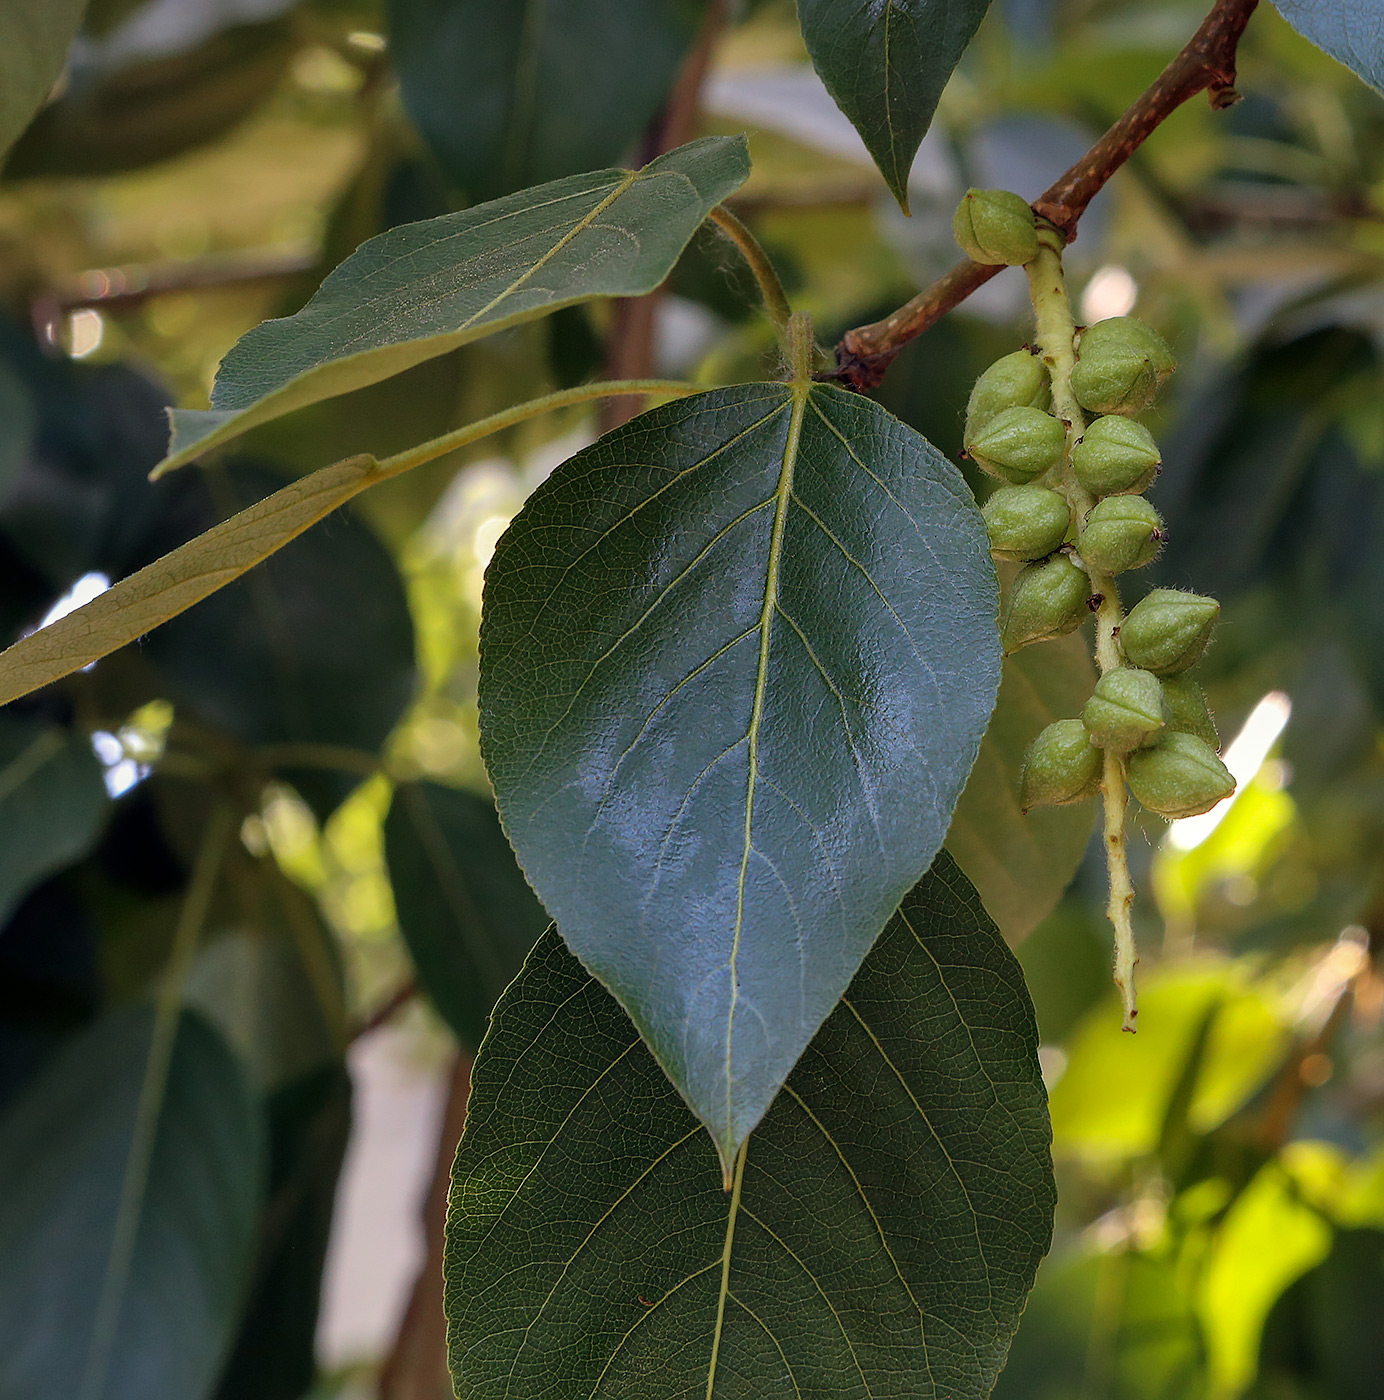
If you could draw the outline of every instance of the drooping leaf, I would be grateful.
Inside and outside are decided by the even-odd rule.
[[[445,1267],[452,1375],[461,1400],[508,1396],[657,1400],[673,1396],[925,1397],[929,1400],[981,1400],[989,1393],[1050,1234],[1054,1193],[1032,1014],[1017,966],[956,866],[944,854],[895,916],[744,1150],[730,1195],[724,1192],[715,1151],[614,1001],[550,933],[501,1002],[478,1060],[467,1128],[454,1170]]]
[[[84,734],[36,719],[0,713],[0,926],[6,921],[25,893],[48,875],[77,860],[96,840],[109,805],[101,768]]]
[[[211,393],[211,410],[174,410],[171,450],[159,469],[175,467],[255,426],[302,407],[372,383],[497,330],[588,298],[641,295],[658,286],[708,212],[742,184],[749,171],[744,138],[707,137],[664,155],[639,171],[609,169],[568,177],[457,213],[390,230],[364,244],[330,275],[308,305],[291,317],[263,323],[242,337],[223,360]]]
[[[1276,7],[1288,22],[1309,40],[1352,70],[1356,75],[1378,90],[1384,91],[1384,25],[1376,0],[1274,0]]]
[[[524,187],[609,164],[624,158],[656,113],[697,30],[701,0],[537,0],[497,6],[489,0],[389,0],[391,50],[406,107],[450,175],[473,200],[494,198]],[[581,93],[580,120],[573,120],[572,96]]]
[[[0,161],[37,112],[62,72],[69,48],[79,26],[87,0],[0,0]]]
[[[812,62],[835,101],[859,132],[895,197],[907,209],[907,182],[913,159],[930,123],[943,89],[988,10],[989,0],[851,0],[797,0],[800,23]]]
[[[470,793],[421,782],[398,787],[384,828],[386,857],[400,928],[426,993],[460,1039],[474,1049],[479,1044],[495,1001],[521,968],[524,957],[550,922],[519,868],[491,803]]]
[[[754,1126],[898,904],[938,850],[993,705],[998,681],[995,581],[977,509],[957,473],[926,441],[871,402],[832,387],[754,384],[710,392],[645,414],[564,464],[534,495],[500,542],[488,573],[481,645],[481,739],[506,830],[533,885],[573,950],[620,999],[728,1161]]]
[[[67,1046],[0,1120],[0,1393],[30,1400],[68,1400],[80,1394],[99,1400],[203,1400],[217,1372],[235,1322],[250,1256],[260,1188],[261,1117],[231,1052],[201,1018],[185,1013],[179,1028],[134,1239],[118,1294],[120,1304],[113,1332],[102,1330],[109,1353],[93,1357],[93,1346],[152,1027],[152,1012],[136,1007],[109,1015]]]
[[[1005,659],[999,697],[975,765],[955,811],[947,838],[947,847],[980,893],[988,911],[1011,943],[1020,941],[1049,915],[1074,876],[1089,841],[1094,817],[1093,802],[1022,812],[1018,803],[1019,777],[1027,747],[1040,729],[1054,720],[1076,716],[1090,695],[1095,672],[1084,638],[1077,633],[1055,642],[1023,650]]]
[[[1089,1395],[1103,1400],[1200,1400],[1205,1393],[1205,1351],[1197,1316],[1172,1262],[1122,1246],[1109,1252],[1047,1262],[1039,1274],[1005,1368],[994,1391],[995,1400],[1080,1400]]]
[[[222,589],[148,636],[141,653],[157,669],[174,704],[248,745],[307,745],[346,748],[366,757],[377,753],[413,696],[415,681],[412,622],[397,565],[366,526],[346,512],[327,524],[304,534],[243,580]],[[144,544],[155,556],[237,508],[268,497],[282,477],[266,468],[238,462],[204,480],[191,473],[180,479],[158,530]],[[306,797],[324,816],[359,778],[336,781],[336,774],[297,768],[290,776]]]

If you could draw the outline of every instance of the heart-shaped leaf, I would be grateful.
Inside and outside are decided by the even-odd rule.
[[[241,338],[222,361],[212,390],[210,410],[174,410],[171,449],[158,470],[171,469],[255,426],[297,409],[371,384],[500,329],[588,298],[645,294],[661,283],[708,212],[742,184],[750,168],[743,137],[707,137],[668,153],[637,172],[613,169],[571,176],[453,214],[395,228],[366,242],[329,275],[309,303],[293,316],[263,323]]]
[[[541,5],[497,5],[491,0],[389,0],[391,52],[406,107],[445,168],[472,199],[484,199],[621,159],[654,117],[697,31],[699,0],[548,0]],[[572,93],[581,92],[580,120],[573,120]]]
[[[854,125],[899,203],[908,210],[907,185],[913,159],[929,126],[946,82],[967,48],[989,6],[989,0],[873,0],[869,3],[842,3],[838,0],[798,0],[799,21],[812,62],[834,100]]]
[[[895,916],[738,1160],[732,1194],[725,1194],[713,1149],[613,1000],[550,933],[501,1002],[477,1063],[467,1129],[454,1168],[445,1265],[452,1375],[461,1400],[582,1396],[595,1400],[746,1396],[979,1400],[989,1394],[1050,1235],[1054,1195],[1036,1032],[1020,970],[956,866],[944,854]]]
[[[1384,91],[1384,21],[1377,0],[1275,0],[1276,7],[1294,28],[1377,90]]]
[[[505,828],[533,885],[573,950],[616,995],[729,1162],[854,974],[886,921],[938,850],[994,703],[999,673],[995,578],[977,508],[957,471],[920,436],[873,403],[832,386],[751,384],[710,392],[646,413],[561,466],[535,493],[499,544],[488,574],[481,644],[481,738]]]

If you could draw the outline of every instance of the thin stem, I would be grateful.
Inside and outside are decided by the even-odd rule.
[[[711,211],[710,220],[736,245],[755,278],[760,290],[766,312],[781,338],[786,337],[792,311],[778,274],[766,252],[745,223],[724,205],[719,205]]]
[[[1076,361],[1076,329],[1062,263],[1063,236],[1057,228],[1040,226],[1038,256],[1026,267],[1035,314],[1037,346],[1050,372],[1054,412],[1067,424],[1066,445],[1057,486],[1079,520],[1090,510],[1095,501],[1077,480],[1071,466],[1072,448],[1085,430],[1085,417],[1072,389],[1071,377]],[[1109,750],[1104,751],[1101,787],[1104,809],[1103,835],[1110,889],[1107,913],[1114,931],[1114,979],[1122,1000],[1125,1030],[1134,1031],[1137,1015],[1134,971],[1138,960],[1131,918],[1134,890],[1128,866],[1125,826],[1128,798],[1123,756]],[[1096,660],[1102,675],[1124,664],[1117,636],[1124,616],[1114,576],[1086,566],[1094,598],[1099,599],[1096,615]]]
[[[1062,231],[1069,243],[1075,236],[1077,223],[1094,196],[1171,113],[1200,92],[1209,89],[1212,107],[1220,109],[1238,100],[1234,90],[1238,43],[1259,0],[1218,0],[1192,38],[1154,82],[1088,152],[1033,203],[1034,212]],[[878,386],[890,362],[906,344],[924,332],[1002,270],[1000,266],[982,265],[964,260],[938,281],[882,321],[848,331],[838,346],[836,377],[861,390]]]
[[[78,1400],[96,1400],[104,1391],[138,1233],[171,1066],[186,983],[234,824],[231,806],[224,802],[217,805],[208,820],[174,935],[171,954],[156,996],[154,1021],[107,1262]]]
[[[379,461],[376,468],[362,484],[362,488],[397,475],[535,416],[595,399],[634,395],[655,395],[678,396],[698,392],[698,386],[682,381],[658,379],[629,379],[600,381],[554,392],[501,411]]]

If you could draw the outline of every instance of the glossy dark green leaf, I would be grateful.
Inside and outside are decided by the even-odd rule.
[[[573,950],[619,998],[728,1161],[754,1126],[894,910],[938,850],[995,700],[999,674],[995,582],[976,505],[954,468],[921,437],[868,400],[832,387],[761,383],[714,391],[644,414],[564,464],[537,490],[501,541],[488,572],[481,644],[481,739],[506,830],[532,883]]]
[[[41,720],[0,713],[0,926],[4,923],[25,893],[47,876],[78,859],[95,843],[109,805],[101,768],[84,734]]]
[[[453,214],[390,230],[364,244],[332,273],[306,307],[292,316],[263,323],[241,338],[223,360],[212,389],[210,410],[175,410],[167,467],[178,465],[255,426],[301,407],[371,384],[497,330],[592,297],[641,295],[659,285],[709,211],[743,183],[750,167],[743,137],[708,137],[674,150],[637,172],[614,168],[576,175]]]
[[[777,1396],[829,1400],[983,1400],[989,1393],[1050,1234],[1054,1194],[1031,1008],[1017,966],[956,866],[944,854],[895,916],[744,1150],[731,1195],[724,1191],[713,1145],[674,1093],[617,1005],[552,934],[542,941],[499,1006],[476,1067],[468,1124],[454,1169],[445,1267],[452,1375],[461,1400],[582,1396],[597,1400]]]
[[[61,74],[70,45],[80,23],[87,0],[0,0],[0,161],[37,112]]]
[[[994,1400],[1201,1400],[1206,1391],[1205,1350],[1198,1321],[1188,1294],[1171,1262],[1121,1247],[1108,1253],[1049,1261],[1040,1272],[1005,1369],[994,1392]]]
[[[169,698],[193,716],[249,745],[327,746],[353,750],[358,761],[378,752],[413,696],[416,681],[412,624],[403,583],[394,561],[360,520],[343,511],[320,523],[245,576],[149,634],[141,650],[166,685]],[[270,494],[283,480],[265,468],[239,462],[204,479],[189,474],[168,485],[176,492],[144,549],[153,558],[228,515]],[[300,766],[288,754],[279,766],[321,814],[330,810],[360,778],[331,771],[331,753],[315,768],[309,755]]]
[[[399,925],[426,993],[464,1044],[478,1046],[497,998],[521,968],[525,956],[551,921],[519,870],[492,803],[471,793],[419,781],[398,787],[385,826],[385,850]]]
[[[870,0],[866,3],[843,3],[839,0],[798,0],[799,19],[812,62],[835,101],[859,132],[889,186],[902,205],[907,209],[907,182],[913,159],[929,126],[946,82],[967,48],[989,6],[989,0]]]
[[[540,0],[498,5],[491,0],[389,0],[391,50],[405,105],[445,168],[471,199],[490,199],[527,186],[620,161],[629,152],[659,108],[697,31],[702,0]],[[572,97],[580,92],[580,120],[574,119]]]
[[[1274,0],[1277,9],[1299,32],[1375,88],[1384,92],[1384,21],[1377,0]]]
[[[152,1013],[141,1007],[110,1014],[67,1046],[0,1119],[0,1123],[0,1393],[29,1400],[150,1400],[203,1400],[216,1376],[235,1323],[250,1257],[260,1189],[262,1125],[258,1108],[231,1052],[202,1019],[185,1013],[179,1029],[127,1269],[120,1270],[119,1309],[103,1357],[92,1347],[152,1030]]]
[[[976,762],[954,814],[946,845],[981,895],[987,910],[1011,944],[1021,940],[1049,915],[1074,876],[1088,844],[1094,820],[1094,803],[1090,801],[1067,807],[1036,808],[1024,815],[1018,801],[1020,771],[1028,746],[1040,729],[1054,720],[1078,716],[1094,685],[1094,669],[1085,637],[1077,633],[1049,644],[1027,648],[1005,659],[999,697]]]

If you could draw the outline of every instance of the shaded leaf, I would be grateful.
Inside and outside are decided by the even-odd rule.
[[[237,1315],[252,1243],[260,1186],[262,1124],[257,1107],[230,1051],[201,1018],[186,1013],[179,1027],[119,1313],[105,1365],[88,1366],[152,1029],[152,1012],[134,1007],[106,1017],[66,1047],[0,1121],[0,1357],[0,1393],[30,1400],[69,1400],[80,1393],[96,1400],[202,1400],[216,1376]]]
[[[344,513],[276,553],[245,580],[225,588],[150,635],[141,652],[156,669],[175,704],[248,745],[303,745],[345,748],[366,759],[377,753],[413,696],[415,681],[412,623],[404,587],[393,560],[362,522]],[[146,550],[155,555],[249,501],[268,496],[280,477],[268,469],[238,462],[203,479],[191,474],[183,478]],[[340,776],[320,766],[313,772],[287,758],[279,765],[322,816],[340,800],[361,775]]]
[[[478,1047],[496,1000],[520,969],[525,956],[551,921],[519,870],[491,802],[467,792],[422,782],[402,785],[396,791],[384,828],[385,850],[399,925],[425,992],[464,1045]]]
[[[1377,90],[1384,91],[1384,25],[1376,0],[1274,0],[1277,9],[1298,31]]]
[[[946,845],[981,895],[987,910],[1011,944],[1020,941],[1050,914],[1077,871],[1090,838],[1095,812],[1093,800],[1067,807],[1040,807],[1023,815],[1018,803],[1019,777],[1027,748],[1040,729],[1054,720],[1078,716],[1094,685],[1094,669],[1084,637],[1077,633],[1047,645],[1025,649],[1005,659],[999,697],[976,762],[955,810]]]
[[[87,0],[0,0],[0,160],[31,121],[61,75],[70,44],[80,24]]]
[[[1112,1252],[1062,1261],[1051,1260],[1041,1269],[1006,1365],[994,1392],[994,1400],[1078,1400],[1098,1396],[1102,1400],[1199,1400],[1205,1392],[1205,1353],[1198,1321],[1173,1264],[1158,1258],[1119,1247]]]
[[[446,169],[472,200],[489,199],[527,186],[612,163],[625,157],[658,109],[697,30],[701,0],[547,0],[497,6],[489,0],[389,0],[391,50],[406,107]],[[580,120],[573,120],[572,95],[581,93]]]
[[[213,387],[210,410],[173,410],[173,439],[161,469],[177,466],[267,420],[375,382],[497,330],[588,298],[645,294],[660,283],[709,211],[742,184],[750,167],[744,138],[704,138],[664,155],[640,171],[606,170],[566,178],[454,214],[390,230],[364,244],[332,273],[306,307],[290,317],[261,324],[241,338],[223,360]]]
[[[648,412],[564,464],[536,491],[501,541],[487,574],[480,691],[482,743],[505,828],[531,881],[573,950],[619,998],[728,1161],[754,1126],[903,896],[937,852],[992,707],[998,681],[995,582],[977,509],[954,468],[918,435],[869,401],[832,387],[754,384],[716,391]]]
[[[0,851],[0,926],[6,921],[25,893],[47,876],[78,859],[96,842],[109,805],[101,768],[84,734],[35,719],[0,713]]]
[[[454,1170],[445,1265],[452,1375],[462,1400],[506,1395],[619,1397],[777,1395],[980,1400],[989,1393],[1050,1234],[1054,1196],[1032,1014],[1017,966],[955,865],[944,854],[893,919],[747,1146],[731,1195],[724,1193],[715,1152],[615,1003],[550,933],[500,1004],[477,1064],[468,1124]]]
[[[812,62],[835,101],[859,132],[894,195],[906,209],[908,177],[914,157],[930,123],[944,88],[989,7],[989,0],[881,0],[843,4],[836,0],[797,0],[800,23]]]

